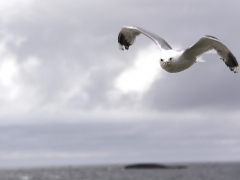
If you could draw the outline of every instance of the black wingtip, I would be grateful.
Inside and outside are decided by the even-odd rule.
[[[227,65],[225,66],[229,67],[229,69],[235,73],[238,73],[239,68],[238,63],[234,55],[230,52],[227,54],[227,58],[221,58],[223,57],[219,58],[224,61],[223,62]]]
[[[118,36],[118,43],[125,47],[126,51],[127,50],[130,48],[128,47],[132,45],[132,44],[128,42],[126,38],[123,33],[120,32]]]

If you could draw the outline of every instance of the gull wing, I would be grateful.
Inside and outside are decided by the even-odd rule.
[[[196,57],[200,56],[208,51],[213,50],[215,50],[217,53],[225,63],[230,69],[232,71],[234,71],[234,73],[237,73],[239,69],[238,63],[235,57],[227,47],[221,42],[216,38],[212,36],[206,35],[198,40],[195,44],[187,49],[183,52],[183,56],[190,57]]]
[[[170,45],[163,39],[157,35],[153,33],[147,31],[139,27],[125,26],[124,26],[119,33],[118,38],[119,48],[122,50],[124,50],[124,46],[127,51],[129,48],[134,42],[136,38],[136,36],[140,35],[141,33],[145,35],[150,38],[150,39],[154,41],[154,42],[160,49],[164,49],[167,50],[172,49]]]

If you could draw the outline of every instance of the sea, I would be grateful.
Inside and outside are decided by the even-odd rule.
[[[183,164],[188,167],[184,169],[125,169],[123,165],[112,165],[90,166],[77,166],[55,167],[42,167],[28,168],[0,169],[0,180],[240,180],[240,163],[201,163],[199,164]]]

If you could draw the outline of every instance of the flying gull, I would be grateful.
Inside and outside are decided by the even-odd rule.
[[[140,27],[124,26],[121,30],[118,37],[119,48],[122,50],[128,50],[130,46],[135,42],[136,36],[140,35],[141,33],[153,40],[156,45],[160,48],[161,52],[161,56],[159,61],[162,68],[168,72],[173,73],[180,72],[192,66],[195,62],[202,61],[199,57],[206,52],[211,50],[215,50],[220,57],[233,73],[237,73],[239,69],[238,63],[236,59],[229,49],[218,39],[215,37],[207,35],[200,38],[195,44],[188,48],[184,50],[179,51],[177,50],[173,50],[169,44],[163,39],[157,35],[141,28]]]

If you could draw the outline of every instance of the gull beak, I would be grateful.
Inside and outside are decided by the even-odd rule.
[[[166,65],[170,65],[170,62],[168,61],[166,61],[162,64]]]

